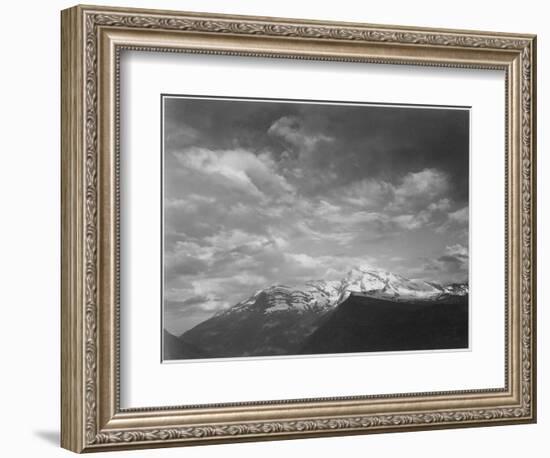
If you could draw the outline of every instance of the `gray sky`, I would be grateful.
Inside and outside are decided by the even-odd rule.
[[[182,332],[219,310],[245,299],[257,290],[276,283],[298,284],[311,279],[339,279],[354,266],[366,264],[386,269],[410,277],[446,282],[467,280],[468,240],[469,114],[468,110],[356,105],[343,105],[166,97],[164,101],[165,271],[166,326],[174,332]]]

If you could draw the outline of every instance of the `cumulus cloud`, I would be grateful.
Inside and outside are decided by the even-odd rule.
[[[460,209],[453,212],[449,214],[449,221],[453,223],[455,223],[461,225],[467,224],[469,220],[469,209],[468,207],[464,207]]]
[[[429,215],[424,212],[417,214],[406,214],[395,216],[391,220],[394,222],[400,227],[405,229],[412,230],[417,229],[423,226],[428,221]]]
[[[385,180],[369,178],[360,180],[333,190],[331,196],[318,204],[318,214],[329,221],[358,226],[365,230],[371,229],[383,234],[396,233],[403,230],[415,230],[426,227],[437,227],[450,220],[457,220],[463,216],[459,211],[449,213],[453,206],[452,202],[446,197],[449,187],[449,181],[446,174],[436,169],[425,169],[418,172],[411,172],[391,183]]]
[[[453,234],[460,240],[468,240],[469,216],[469,207],[465,206],[454,211],[447,213],[446,217],[436,229],[436,232],[441,233]]]
[[[356,206],[362,209],[380,209],[381,206],[385,206],[395,198],[396,190],[394,186],[386,181],[369,178],[356,181],[342,187],[341,191],[342,199],[345,202]]]
[[[165,139],[166,143],[182,148],[196,144],[200,139],[201,135],[199,130],[184,123],[180,122],[176,124],[169,124],[165,126]]]
[[[406,211],[421,210],[438,201],[446,195],[449,187],[449,181],[447,175],[439,170],[430,168],[422,170],[418,172],[411,172],[405,175],[401,182],[395,189],[395,197],[389,208],[397,211],[401,210]]]
[[[426,276],[430,277],[437,276],[448,281],[458,282],[467,281],[468,277],[468,268],[469,256],[468,249],[464,246],[460,244],[455,244],[445,247],[443,254],[435,258],[426,260],[420,270]]]
[[[265,193],[283,193],[292,191],[292,188],[283,177],[277,174],[275,164],[268,154],[261,154],[257,155],[244,150],[214,151],[198,147],[191,147],[182,152],[174,153],[183,167],[189,170],[207,175],[216,175],[226,180],[227,184],[257,196],[265,197]]]
[[[267,134],[283,141],[285,145],[297,154],[303,154],[312,151],[321,142],[330,142],[334,140],[330,137],[321,132],[313,133],[309,133],[303,128],[302,119],[296,116],[283,116],[275,121],[269,128]]]
[[[183,198],[166,198],[164,201],[164,205],[166,209],[177,211],[180,211],[193,213],[198,211],[200,207],[204,204],[214,204],[217,200],[214,198],[195,194],[191,194]]]

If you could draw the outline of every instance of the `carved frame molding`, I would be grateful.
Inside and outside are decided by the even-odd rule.
[[[62,197],[63,201],[62,240],[62,446],[77,452],[84,451],[312,436],[528,422],[536,420],[535,325],[535,46],[535,36],[325,22],[76,6],[62,13]],[[507,280],[518,285],[508,296],[507,389],[449,393],[398,394],[391,396],[259,403],[203,407],[213,414],[212,420],[195,424],[185,416],[188,412],[182,407],[122,411],[119,407],[117,302],[118,288],[117,208],[118,204],[118,58],[122,48],[159,52],[192,52],[288,58],[501,69],[507,74],[507,214],[506,228],[508,240]],[[289,407],[282,415],[255,418],[253,409],[274,404]],[[412,403],[419,398],[441,403],[437,409],[416,411]],[[350,404],[350,415],[326,415],[337,402]],[[171,46],[163,46],[156,43],[162,34],[171,34]],[[107,96],[99,90],[109,80],[115,88]],[[385,412],[383,401],[400,401]],[[241,406],[246,408],[246,415],[234,416]],[[377,408],[368,407],[373,400],[382,404]],[[345,52],[339,51],[344,43],[351,43]],[[224,408],[232,413],[224,420]],[[101,136],[107,132],[110,136],[107,142]]]

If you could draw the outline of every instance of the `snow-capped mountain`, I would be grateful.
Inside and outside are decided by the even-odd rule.
[[[447,285],[421,280],[412,280],[385,270],[368,267],[356,267],[351,270],[340,280],[325,281],[321,280],[307,282],[303,285],[294,287],[283,285],[275,285],[259,291],[247,299],[228,309],[218,312],[217,316],[248,311],[260,307],[264,313],[273,313],[287,310],[321,312],[335,308],[352,294],[357,294],[370,297],[400,301],[436,300],[444,296],[463,296],[468,294],[468,283],[455,283]]]
[[[274,285],[258,291],[246,300],[218,313],[179,336],[185,350],[178,359],[205,357],[222,357],[299,354],[303,349],[307,339],[323,325],[325,329],[333,329],[330,324],[338,311],[351,303],[365,307],[365,311],[384,305],[391,308],[386,313],[391,314],[398,310],[423,318],[414,311],[421,307],[452,307],[456,304],[467,304],[468,284],[443,285],[421,280],[411,280],[387,271],[365,267],[358,267],[349,271],[342,279],[327,281],[322,280],[310,281],[298,286]]]

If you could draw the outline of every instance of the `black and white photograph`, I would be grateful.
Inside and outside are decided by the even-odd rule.
[[[402,105],[304,100],[283,100],[162,94],[161,98],[162,210],[162,361],[179,361],[206,359],[350,354],[374,352],[455,350],[469,348],[469,197],[470,107]]]

